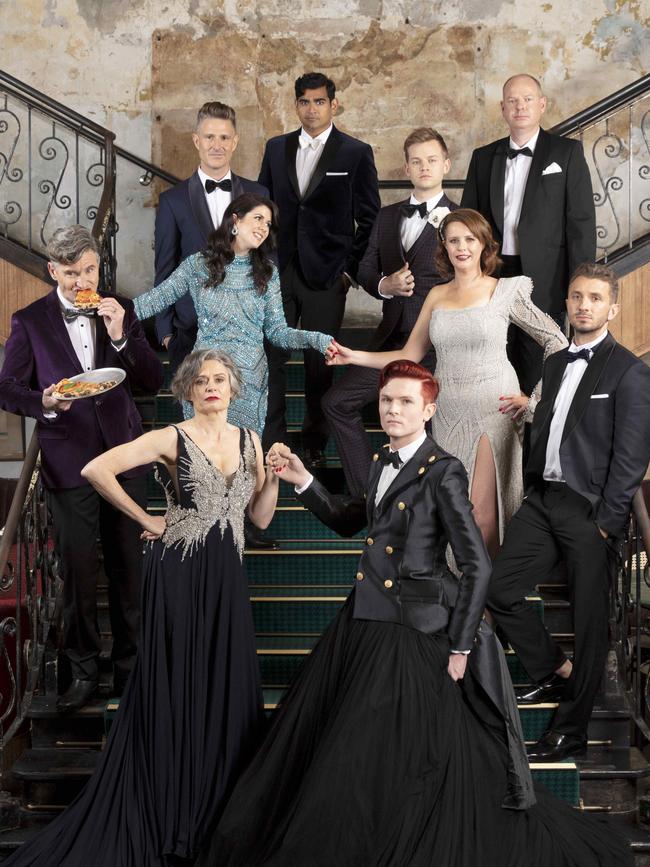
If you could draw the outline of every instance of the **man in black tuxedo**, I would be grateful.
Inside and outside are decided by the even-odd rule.
[[[415,187],[410,198],[382,208],[375,221],[367,248],[358,270],[358,283],[373,297],[383,299],[382,319],[367,348],[371,351],[387,351],[404,347],[419,315],[424,300],[432,286],[443,282],[433,263],[438,241],[437,226],[447,213],[459,207],[443,193],[442,183],[451,166],[446,144],[442,136],[432,128],[417,128],[404,141],[405,173]],[[372,452],[360,412],[363,407],[377,398],[380,370],[352,366],[323,398],[322,406],[341,457],[349,490],[357,496],[364,490],[370,466]],[[435,351],[430,351],[421,363],[431,371],[435,372]]]
[[[186,257],[206,249],[209,236],[220,224],[224,212],[233,199],[247,191],[268,197],[268,190],[258,183],[236,175],[231,171],[230,164],[239,140],[236,130],[236,114],[230,106],[215,101],[205,103],[198,111],[196,126],[192,139],[199,156],[199,167],[190,177],[161,195],[155,224],[155,286],[164,281]],[[174,372],[187,354],[192,351],[196,339],[197,323],[196,313],[191,296],[187,294],[156,318],[156,330],[158,338],[169,354],[171,368]]]
[[[586,749],[587,726],[602,677],[608,646],[608,606],[609,586],[632,500],[650,461],[650,368],[623,347],[608,333],[607,324],[617,313],[617,282],[613,271],[603,266],[586,263],[577,268],[570,285],[566,304],[575,339],[569,348],[549,356],[544,366],[541,401],[536,407],[531,435],[531,450],[525,473],[526,497],[509,526],[494,567],[487,605],[536,684],[518,695],[519,702],[560,701],[550,728],[528,752],[532,760],[553,761]],[[549,634],[536,612],[525,603],[525,595],[562,558],[566,561],[573,612],[575,640],[573,665]]]
[[[580,142],[551,134],[539,127],[546,107],[546,99],[538,81],[528,74],[509,77],[503,88],[502,113],[510,131],[509,137],[495,141],[474,151],[470,162],[461,205],[478,210],[490,223],[495,237],[500,245],[501,277],[528,275],[533,281],[533,302],[563,327],[565,318],[564,303],[570,275],[583,262],[594,261],[596,253],[595,213],[590,175]],[[516,326],[511,326],[508,342],[508,355],[518,375],[523,393],[530,394],[540,378],[543,355],[541,347]]]
[[[280,211],[278,251],[282,293],[287,323],[294,328],[300,319],[303,328],[321,330],[337,337],[343,318],[347,288],[356,277],[380,203],[376,170],[371,147],[337,129],[331,121],[338,107],[334,83],[322,73],[307,73],[295,81],[296,108],[302,127],[295,131],[269,140],[266,145],[259,180],[270,192]],[[321,463],[327,438],[327,424],[321,408],[321,399],[331,384],[332,371],[317,352],[307,349],[304,354],[306,411],[303,427],[303,444],[308,462]],[[263,437],[266,445],[286,439],[285,364],[288,354],[274,347],[267,347],[269,362],[269,389],[267,423]]]

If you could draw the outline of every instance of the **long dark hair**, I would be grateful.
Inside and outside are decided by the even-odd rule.
[[[207,248],[204,253],[209,274],[208,286],[216,286],[224,280],[226,268],[235,258],[233,246],[234,237],[232,231],[235,216],[240,219],[255,208],[261,206],[267,207],[271,213],[271,226],[268,236],[260,246],[250,251],[254,287],[260,295],[265,292],[273,271],[273,265],[268,256],[275,250],[278,225],[278,210],[276,205],[268,198],[252,193],[244,193],[232,201],[225,212],[220,226],[209,236]]]

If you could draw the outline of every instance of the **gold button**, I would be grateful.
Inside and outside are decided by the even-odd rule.
[[[376,452],[373,456],[372,460],[375,462],[379,460],[379,456]]]
[[[418,470],[418,475],[421,475],[425,472],[425,468],[424,467],[420,467]]]
[[[358,572],[356,575],[356,579],[361,582],[364,578],[364,574],[362,572]]]
[[[387,579],[384,581],[384,585],[387,589],[391,589],[393,585],[393,581],[391,579]]]
[[[366,539],[367,545],[371,546],[374,544],[374,540],[371,536]]]
[[[394,550],[392,546],[388,545],[385,549],[386,553],[390,555],[394,552]]]
[[[428,461],[429,463],[433,463],[436,459],[436,457],[437,456],[433,455],[429,457]]]
[[[398,509],[402,511],[403,510],[407,507],[406,506],[404,502],[400,501],[397,505]]]

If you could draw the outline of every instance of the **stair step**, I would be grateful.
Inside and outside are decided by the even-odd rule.
[[[81,748],[59,749],[51,748],[33,748],[25,751],[14,764],[11,771],[13,777],[24,782],[86,781],[92,774],[95,768],[99,753],[95,751]]]

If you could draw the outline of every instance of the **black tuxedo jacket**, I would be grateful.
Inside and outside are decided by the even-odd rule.
[[[194,172],[190,177],[163,193],[160,197],[155,226],[155,286],[164,281],[178,266],[188,256],[206,249],[209,236],[214,230],[203,187],[198,172]],[[186,351],[190,352],[196,339],[197,323],[196,311],[190,295],[186,294],[167,310],[156,316],[156,330],[159,341],[171,333],[170,352],[176,340],[188,345]],[[268,197],[268,190],[259,183],[237,176],[232,173],[232,200],[246,191]]]
[[[414,278],[414,291],[411,297],[397,296],[387,300],[383,298],[382,320],[373,335],[368,350],[377,351],[394,332],[410,333],[416,322],[425,299],[432,286],[446,281],[435,269],[434,258],[438,243],[438,231],[429,222],[408,252],[403,249],[400,232],[402,217],[402,207],[410,201],[407,199],[381,209],[374,223],[366,251],[359,266],[358,281],[367,292],[375,298],[380,298],[378,286],[382,276],[388,276],[399,270],[407,261]],[[453,211],[459,207],[444,194],[436,207],[446,207]]]
[[[576,267],[584,261],[595,261],[596,249],[595,213],[590,175],[580,142],[540,130],[525,189],[518,229],[518,234],[523,273],[533,280],[533,302],[545,312],[558,313],[563,311],[569,279]],[[476,150],[472,154],[462,198],[461,206],[478,210],[490,222],[496,240],[502,244],[504,209],[504,182],[509,138],[505,137]],[[544,170],[553,164],[561,170],[544,174]]]
[[[614,537],[621,537],[624,533],[632,499],[642,480],[650,460],[650,368],[608,334],[593,355],[577,389],[566,420],[560,448],[560,460],[564,478],[569,487],[591,502],[596,523]],[[531,434],[531,451],[525,474],[527,484],[536,485],[543,476],[549,431],[555,402],[566,366],[566,349],[549,356],[544,366],[541,399],[535,411]]]
[[[369,145],[344,133],[333,126],[304,197],[300,196],[296,171],[296,156],[299,146],[300,129],[271,139],[267,142],[258,181],[269,189],[271,197],[280,210],[280,225],[278,247],[280,273],[296,255],[308,286],[318,290],[325,290],[331,287],[344,271],[355,277],[380,205],[377,176],[372,149]]]
[[[404,466],[376,507],[374,501],[382,466],[376,455],[372,464],[365,498],[333,496],[316,480],[299,497],[318,518],[344,536],[351,536],[367,525],[369,533],[358,566],[354,600],[355,618],[399,623],[426,633],[448,632],[451,649],[471,650],[482,613],[492,565],[475,522],[469,501],[467,476],[461,462],[444,451],[428,437],[410,461]],[[449,542],[462,575],[459,581],[448,569],[445,552]]]

